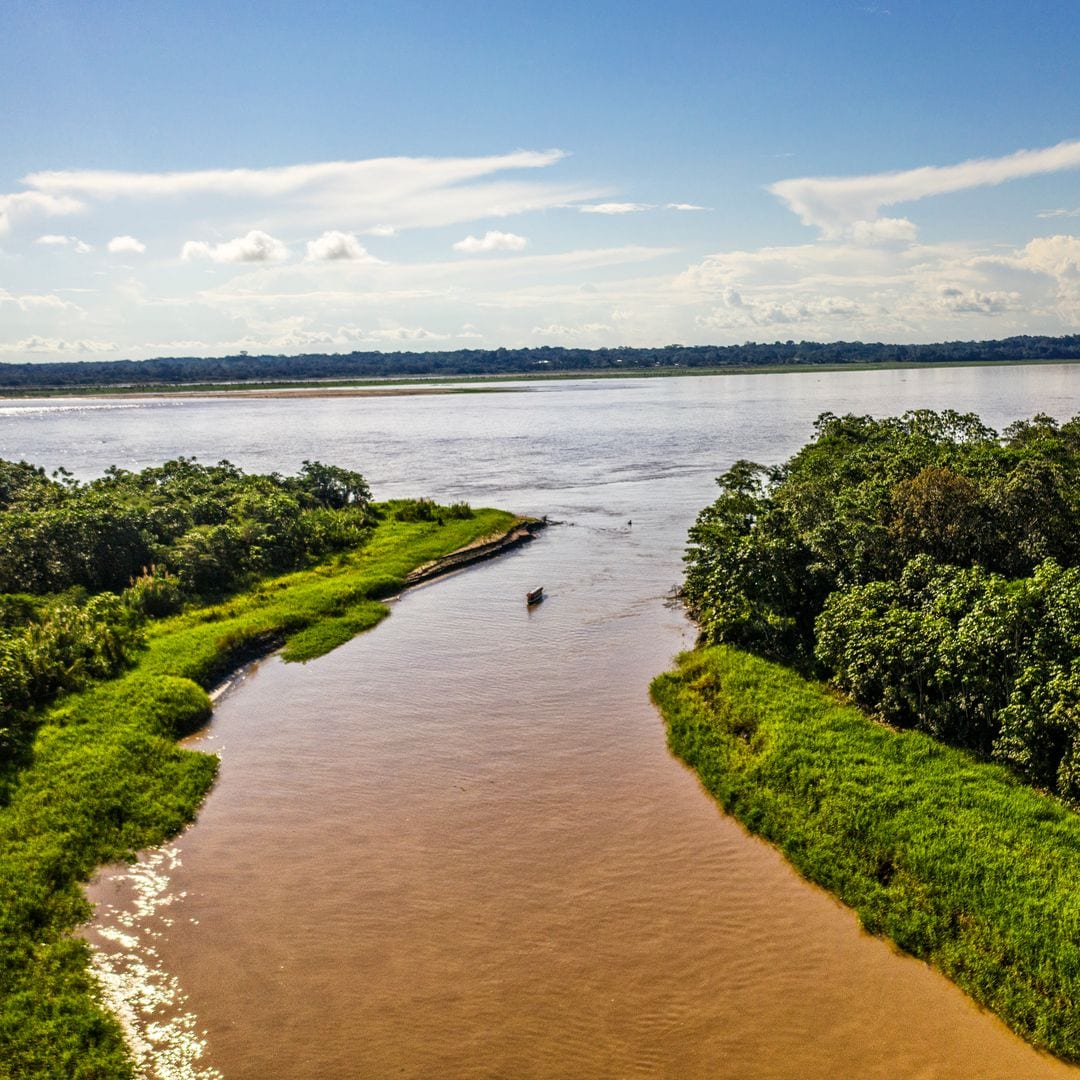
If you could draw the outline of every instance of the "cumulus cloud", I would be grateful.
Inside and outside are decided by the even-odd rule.
[[[945,287],[940,290],[939,307],[948,312],[960,313],[997,314],[1010,310],[1018,309],[1021,305],[1021,295],[1017,292],[1004,292],[998,291],[986,293],[975,289],[964,290],[956,287]]]
[[[1031,240],[1022,251],[1020,258],[1022,263],[1060,278],[1071,278],[1080,276],[1080,237],[1071,235],[1056,235],[1049,237],[1042,237]]]
[[[181,253],[181,258],[186,261],[205,259],[219,263],[260,263],[284,261],[288,256],[288,250],[282,242],[260,230],[252,230],[243,237],[236,238],[222,243],[212,244],[202,241],[189,241],[184,244]]]
[[[524,249],[528,242],[525,237],[511,233],[491,230],[485,233],[483,237],[477,237],[470,235],[452,245],[454,250],[470,254],[484,253],[496,251],[519,251]]]
[[[307,260],[312,261],[376,261],[359,242],[354,234],[334,230],[325,232],[317,239],[307,243]]]
[[[607,215],[618,215],[641,212],[652,209],[653,205],[633,202],[606,202],[602,203],[581,205],[577,209],[583,213]]]
[[[1071,140],[1044,149],[1024,150],[998,158],[975,159],[949,166],[927,166],[901,171],[846,177],[800,177],[774,183],[767,188],[807,225],[818,227],[827,236],[840,235],[855,223],[873,220],[883,207],[978,187],[996,185],[1015,179],[1080,168],[1080,140]]]
[[[447,340],[448,335],[438,333],[419,327],[395,326],[372,331],[365,336],[368,340],[407,343]]]
[[[143,254],[146,250],[146,245],[135,237],[128,235],[122,235],[111,238],[107,245],[108,252],[114,254]]]
[[[860,305],[849,297],[838,295],[786,299],[770,296],[759,298],[745,298],[739,290],[729,287],[720,294],[718,307],[711,312],[698,318],[698,325],[715,329],[730,329],[740,326],[764,327],[838,320],[849,320],[860,314]]]

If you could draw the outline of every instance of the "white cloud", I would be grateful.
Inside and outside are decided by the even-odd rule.
[[[688,212],[701,211],[710,211],[712,208],[701,205],[686,203],[666,203],[665,209]]]
[[[609,333],[614,329],[610,324],[602,323],[590,323],[581,325],[548,324],[547,326],[533,326],[532,334],[540,337],[551,338],[574,338],[593,337],[599,334]]]
[[[83,355],[90,354],[111,353],[117,351],[118,347],[114,342],[98,340],[69,340],[57,338],[47,338],[35,335],[12,343],[0,343],[0,353],[17,354],[69,354],[73,353]]]
[[[43,171],[26,175],[24,184],[41,192],[76,194],[101,199],[124,197],[144,198],[207,194],[247,197],[279,197],[317,188],[341,184],[360,189],[394,180],[414,188],[457,183],[507,169],[542,168],[565,158],[563,150],[538,151],[518,151],[504,155],[468,158],[387,158],[305,164],[261,169],[240,168],[161,173],[141,173],[95,170]]]
[[[633,202],[607,202],[603,203],[581,205],[576,208],[582,213],[608,215],[618,215],[641,212],[655,208],[651,205]]]
[[[76,213],[85,209],[84,203],[67,195],[56,195],[34,190],[8,194],[0,194],[0,235],[7,234],[15,220],[37,214],[48,216],[56,216]]]
[[[851,235],[856,243],[867,244],[902,242],[914,242],[917,237],[917,229],[913,222],[905,218],[884,217],[869,221],[856,221],[851,228]]]
[[[31,190],[7,197],[82,207],[81,201],[154,200],[198,204],[199,220],[206,220],[206,207],[227,213],[233,222],[237,213],[246,214],[250,223],[267,230],[334,221],[338,226],[385,235],[391,221],[395,228],[443,225],[573,204],[605,194],[601,188],[499,177],[505,172],[548,168],[566,157],[562,150],[523,151],[480,157],[402,157],[315,163],[262,169],[244,168],[152,173],[88,170],[45,171],[28,174],[23,181]]]
[[[366,230],[369,235],[380,237],[391,237],[396,235],[397,231],[395,226],[387,224],[377,224]]]
[[[962,313],[996,314],[1010,310],[1020,309],[1022,296],[1017,292],[1004,292],[998,291],[987,293],[972,289],[964,290],[954,287],[945,287],[940,290],[939,306],[947,312]]]
[[[1033,239],[1024,248],[1020,258],[1024,264],[1059,278],[1072,278],[1080,275],[1080,237],[1069,235],[1056,235]]]
[[[470,235],[452,245],[454,250],[471,254],[484,253],[496,251],[519,251],[524,249],[528,242],[525,237],[511,233],[491,230],[487,232],[480,238]]]
[[[882,207],[919,200],[926,197],[999,184],[1015,179],[1080,168],[1080,140],[1071,140],[1040,150],[1022,150],[1004,157],[972,160],[949,166],[927,166],[901,171],[846,177],[802,177],[772,183],[767,189],[778,197],[807,225],[816,226],[827,236],[838,236],[855,223],[874,219]]]
[[[260,230],[252,230],[244,236],[213,245],[203,241],[186,241],[181,251],[181,258],[186,261],[205,259],[220,263],[277,262],[285,260],[288,256],[288,250],[282,242]]]
[[[59,234],[45,234],[35,239],[35,244],[47,246],[70,246],[78,254],[87,254],[93,250],[92,246],[76,237]]]
[[[401,326],[395,326],[373,331],[365,335],[367,339],[379,342],[413,343],[446,340],[449,335],[437,333],[420,327],[413,328]]]
[[[312,261],[358,261],[377,262],[359,242],[354,234],[333,230],[325,232],[317,239],[307,243],[307,260]]]
[[[1080,208],[1069,209],[1061,208],[1040,211],[1036,213],[1036,217],[1040,219],[1050,219],[1063,217],[1068,218],[1080,217]]]
[[[146,250],[146,245],[135,237],[128,235],[121,235],[111,238],[107,245],[108,252],[114,254],[143,254]]]
[[[48,311],[64,311],[85,314],[81,307],[54,294],[31,294],[15,295],[4,289],[0,289],[0,305],[6,304],[16,306],[21,312]]]

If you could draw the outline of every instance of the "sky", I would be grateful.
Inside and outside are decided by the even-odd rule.
[[[538,346],[594,347],[822,340],[917,342],[1080,332],[1080,5],[1053,1],[827,0],[728,2],[373,0],[244,3],[195,0],[4,0],[0,26],[0,362]]]

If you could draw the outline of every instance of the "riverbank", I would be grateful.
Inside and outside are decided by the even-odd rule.
[[[133,670],[119,678],[67,697],[45,711],[28,759],[9,765],[0,826],[0,1077],[115,1078],[134,1075],[131,1058],[116,1019],[102,1008],[99,989],[88,969],[89,948],[70,933],[91,914],[82,887],[100,864],[131,859],[138,850],[159,845],[192,822],[217,773],[217,758],[179,748],[176,741],[205,723],[212,709],[207,690],[240,664],[284,644],[286,658],[304,660],[321,654],[380,621],[389,612],[381,599],[399,592],[417,567],[454,569],[527,539],[536,524],[502,511],[482,510],[467,518],[402,523],[387,514],[363,548],[309,569],[266,581],[221,603],[192,610],[149,625],[146,649]]]
[[[1080,818],[1057,801],[1025,787],[1002,768],[982,763],[915,732],[896,732],[876,724],[821,685],[805,681],[787,669],[725,646],[684,653],[675,670],[654,680],[651,693],[666,722],[670,749],[691,767],[718,802],[749,829],[777,845],[800,872],[853,908],[868,931],[889,938],[902,950],[931,963],[1030,1042],[1069,1061],[1080,1061],[1080,878]]]
[[[1077,365],[1080,359],[1020,359],[928,362],[900,361],[803,364],[782,363],[701,368],[674,366],[639,368],[478,375],[393,377],[255,382],[183,384],[155,384],[124,386],[82,386],[20,389],[0,388],[0,400],[63,397],[204,398],[242,399],[251,398],[385,397],[513,392],[522,388],[502,385],[508,383],[546,383],[577,380],[644,379],[698,376],[758,375],[852,371],[914,370],[949,368],[979,368]]]

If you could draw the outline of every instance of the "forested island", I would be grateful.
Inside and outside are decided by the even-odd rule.
[[[781,467],[738,462],[719,478],[720,498],[702,511],[690,532],[684,595],[702,633],[698,647],[652,685],[674,751],[694,767],[714,797],[751,829],[776,843],[799,870],[855,908],[865,927],[934,964],[1027,1039],[1069,1060],[1080,1060],[1080,709],[1080,416],[1060,425],[1046,415],[1015,423],[999,436],[973,415],[919,410],[896,418],[822,415],[813,440]]]
[[[190,822],[217,773],[217,758],[180,748],[175,741],[205,723],[211,711],[207,690],[245,661],[284,644],[284,659],[303,661],[322,655],[386,616],[385,599],[456,551],[474,558],[528,533],[533,524],[507,513],[417,499],[375,503],[361,473],[307,461],[295,476],[247,474],[225,461],[209,467],[181,457],[137,473],[115,468],[88,484],[20,462],[0,461],[0,1075],[95,1079],[133,1076],[133,1064],[119,1024],[102,1006],[100,989],[88,969],[89,947],[70,932],[91,915],[82,887],[99,866],[164,842]]]
[[[473,376],[531,376],[561,374],[611,374],[623,371],[728,371],[788,368],[1067,361],[1080,359],[1080,335],[1052,336],[1022,335],[999,340],[912,344],[845,342],[780,341],[723,346],[687,346],[675,344],[657,348],[622,347],[593,349],[556,347],[441,350],[385,353],[376,351],[341,354],[261,355],[240,354],[216,358],[182,357],[133,360],[23,363],[0,363],[0,392],[75,390],[93,388],[159,388],[229,384]]]

